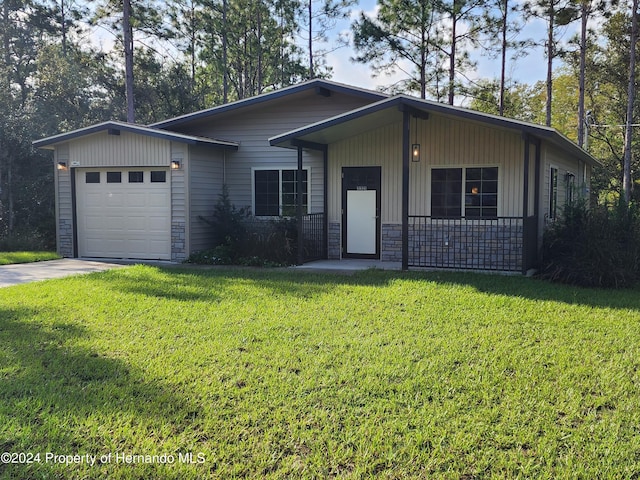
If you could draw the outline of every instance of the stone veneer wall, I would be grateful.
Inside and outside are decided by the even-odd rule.
[[[338,222],[329,222],[328,229],[328,249],[327,253],[328,259],[341,259],[341,224]]]
[[[409,241],[409,266],[444,268],[512,271],[518,271],[522,269],[524,235],[522,220],[505,219],[505,220],[469,222],[434,222],[410,226]]]
[[[381,260],[391,262],[402,262],[402,225],[394,224],[382,224],[381,229],[382,229],[381,250]]]
[[[171,261],[180,263],[187,259],[186,250],[186,226],[185,222],[179,221],[173,221],[171,227]]]
[[[59,222],[59,231],[58,244],[57,246],[59,255],[70,258],[73,257],[73,227],[72,220],[60,219]]]

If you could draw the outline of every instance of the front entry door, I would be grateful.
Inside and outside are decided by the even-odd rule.
[[[380,198],[381,172],[381,167],[343,167],[343,186],[342,191],[343,213],[343,257],[380,259],[380,212],[381,202]]]

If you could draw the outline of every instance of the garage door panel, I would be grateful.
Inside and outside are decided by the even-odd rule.
[[[84,203],[85,207],[89,208],[93,207],[100,208],[103,202],[103,195],[99,193],[87,192],[84,197]]]
[[[160,207],[169,205],[169,194],[160,192],[158,193],[154,192],[147,195],[148,206],[156,206]]]
[[[149,230],[154,232],[165,231],[169,228],[169,225],[166,218],[157,216],[155,217],[147,217],[147,227]]]
[[[147,197],[149,196],[142,193],[126,193],[126,202],[128,206],[133,208],[137,207],[139,208],[143,208],[147,206]],[[142,183],[137,185],[143,185]]]
[[[107,192],[104,198],[104,208],[113,208],[117,207],[122,208],[126,206],[125,198],[124,197],[123,192],[111,191]]]
[[[102,183],[85,183],[85,170],[78,169],[76,180],[79,255],[87,257],[102,257],[148,259],[170,259],[171,245],[171,223],[170,182],[158,183],[140,182],[106,183],[106,170],[102,170],[100,175]],[[150,169],[137,168],[136,172],[144,170],[144,180],[150,178]],[[129,179],[128,171],[123,169],[121,179]],[[114,171],[112,166],[109,171]]]

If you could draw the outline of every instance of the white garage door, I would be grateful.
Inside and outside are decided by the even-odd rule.
[[[78,169],[76,176],[77,221],[79,257],[125,258],[136,259],[170,259],[171,250],[171,222],[170,177],[168,169],[154,168],[135,168],[125,169],[110,168],[106,169]]]

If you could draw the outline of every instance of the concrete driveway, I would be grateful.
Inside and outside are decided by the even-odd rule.
[[[64,277],[74,275],[103,271],[115,268],[119,268],[123,266],[119,264],[73,259],[60,259],[56,260],[31,263],[0,266],[0,288],[37,281]]]

